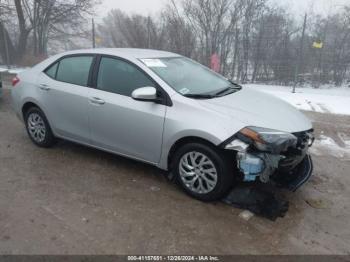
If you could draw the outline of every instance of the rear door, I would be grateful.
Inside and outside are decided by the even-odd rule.
[[[113,57],[102,57],[96,67],[97,71],[95,76],[97,89],[90,88],[89,100],[90,98],[89,113],[92,142],[95,146],[128,156],[152,163],[158,163],[161,153],[163,129],[166,111],[166,105],[150,102],[143,102],[132,99],[131,95],[134,90],[141,87],[157,87],[157,84],[144,72],[134,65],[124,60]]]
[[[94,55],[75,55],[62,58],[40,75],[37,83],[40,100],[44,106],[44,111],[49,121],[51,126],[56,134],[63,137],[77,142],[90,143],[89,121],[87,112],[89,103],[88,94],[88,85],[90,78],[91,70],[94,59]]]

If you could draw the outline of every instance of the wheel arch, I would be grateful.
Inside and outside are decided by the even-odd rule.
[[[203,144],[209,146],[213,148],[217,148],[217,146],[213,143],[208,140],[201,137],[195,136],[185,136],[187,137],[183,137],[174,142],[169,151],[167,158],[167,169],[170,169],[171,165],[171,161],[174,154],[178,149],[187,144],[192,143],[198,143]]]
[[[25,115],[28,110],[33,107],[35,107],[39,109],[44,115],[53,133],[55,134],[55,130],[50,120],[41,106],[36,102],[32,100],[28,100],[24,102],[21,108],[22,118],[25,123]]]
[[[30,108],[35,107],[42,111],[43,112],[42,108],[36,103],[35,103],[31,101],[26,101],[28,102],[25,102],[22,106],[21,110],[23,118],[24,120],[26,112],[30,109]]]

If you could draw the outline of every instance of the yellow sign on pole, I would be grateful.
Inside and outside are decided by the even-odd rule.
[[[95,40],[97,44],[101,43],[102,42],[102,38],[98,37],[95,37]]]
[[[313,44],[313,48],[322,49],[323,47],[323,42],[314,42]]]

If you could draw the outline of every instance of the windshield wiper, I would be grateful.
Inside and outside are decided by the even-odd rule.
[[[220,90],[214,94],[184,94],[185,97],[197,99],[210,99],[219,97],[223,95],[224,94],[231,94],[236,92],[242,89],[242,86],[238,85],[239,84],[232,83],[233,86],[229,86],[221,90]]]
[[[234,91],[235,92],[242,89],[242,87],[236,84],[235,83],[234,87],[230,86],[221,90],[216,93],[215,92],[215,96],[219,96],[225,94],[230,91]],[[230,92],[230,94],[232,93],[234,92]]]
[[[242,86],[236,83],[231,80],[229,80],[230,83],[238,89],[240,90],[241,88],[242,90]]]
[[[185,94],[184,96],[189,98],[202,99],[209,99],[217,97],[215,96],[217,95],[201,94]]]

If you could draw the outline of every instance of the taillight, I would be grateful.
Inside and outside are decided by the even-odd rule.
[[[12,86],[15,87],[20,81],[20,80],[17,76],[13,78],[12,81]]]

